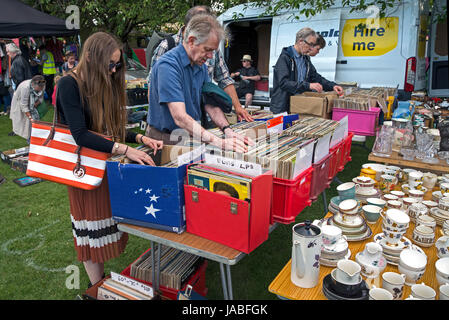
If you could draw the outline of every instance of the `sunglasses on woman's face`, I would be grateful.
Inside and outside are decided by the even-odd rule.
[[[116,63],[112,62],[109,65],[109,71],[111,71],[115,68],[116,71],[120,69],[122,65],[122,63],[120,62]]]

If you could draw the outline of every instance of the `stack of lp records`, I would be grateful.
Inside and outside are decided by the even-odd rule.
[[[294,135],[309,138],[319,138],[323,137],[329,133],[333,133],[336,128],[340,125],[339,121],[325,119],[318,117],[302,117],[293,123],[292,126],[283,131],[284,134],[289,135]]]

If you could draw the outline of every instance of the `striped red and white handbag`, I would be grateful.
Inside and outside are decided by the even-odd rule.
[[[83,147],[78,146],[72,136],[68,126],[60,124],[56,124],[57,110],[55,110],[55,115],[52,123],[40,121],[32,121],[29,155],[27,170],[26,174],[32,177],[36,177],[62,184],[68,185],[86,190],[91,190],[97,188],[101,184],[105,171],[106,165],[106,161],[110,156],[110,154]]]

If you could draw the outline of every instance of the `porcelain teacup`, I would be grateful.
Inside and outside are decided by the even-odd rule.
[[[367,223],[371,224],[375,224],[378,220],[380,217],[380,212],[382,211],[382,207],[375,205],[365,205],[362,207],[362,211],[364,215],[367,222]]]
[[[405,196],[406,196],[404,192],[402,191],[394,190],[389,193],[396,196],[397,196],[399,201],[402,201]]]
[[[408,209],[413,203],[417,203],[418,201],[418,199],[410,197],[406,197],[404,198],[403,199],[403,208],[404,210],[408,210]]]
[[[417,171],[417,170],[409,168],[406,168],[402,170],[403,175],[402,180],[402,182],[408,182],[409,178],[410,171],[411,172]]]
[[[369,177],[363,176],[359,176],[354,179],[353,180],[353,181],[356,185],[356,191],[357,193],[366,194],[370,192],[374,187],[375,183],[375,180],[374,180]]]
[[[382,174],[381,179],[379,185],[380,190],[384,193],[387,193],[393,190],[396,185],[398,181],[397,177],[393,175]]]
[[[395,272],[384,272],[382,275],[382,287],[387,290],[393,295],[393,299],[396,300],[401,300],[403,296],[405,281],[406,276],[404,274],[400,274]]]
[[[339,227],[331,225],[324,225],[321,227],[322,235],[322,240],[323,244],[326,248],[331,250],[335,248],[340,239],[345,239],[346,241],[346,237],[342,234],[342,230]]]
[[[411,295],[417,298],[424,300],[435,300],[436,296],[436,293],[434,289],[429,286],[428,286],[423,283],[419,284],[415,284],[411,286]]]
[[[337,191],[339,195],[340,200],[355,199],[356,185],[354,182],[346,182],[337,186]]]
[[[411,189],[420,189],[422,186],[423,182],[422,177],[423,179],[423,173],[419,171],[413,171],[408,174],[409,178],[408,183]]]
[[[405,228],[409,226],[410,218],[404,211],[397,209],[387,209],[385,213],[381,213],[382,216],[386,225],[393,227],[401,228]]]
[[[388,200],[387,203],[387,207],[390,209],[401,209],[402,207],[402,202],[398,200]]]
[[[369,300],[393,300],[394,298],[392,294],[387,290],[383,288],[378,288],[374,286],[369,290]]]
[[[368,205],[374,205],[379,207],[383,209],[386,205],[386,200],[379,198],[367,198],[366,201]]]
[[[409,196],[416,199],[420,202],[423,201],[424,196],[424,192],[420,190],[416,189],[410,189],[409,192]]]
[[[442,182],[444,183],[440,183],[440,190],[442,194],[449,192],[449,182]]]
[[[449,284],[442,284],[439,288],[439,300],[449,300]]]

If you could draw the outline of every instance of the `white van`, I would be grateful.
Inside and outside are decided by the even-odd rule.
[[[367,88],[375,86],[392,87],[407,91],[426,90],[426,32],[429,13],[429,1],[405,0],[387,10],[385,18],[372,19],[376,13],[376,8],[372,7],[365,12],[357,11],[350,13],[350,8],[341,6],[341,2],[337,0],[335,5],[317,15],[308,17],[302,16],[297,12],[285,11],[276,16],[262,16],[266,9],[251,5],[240,5],[229,9],[217,18],[226,27],[231,35],[230,40],[223,43],[221,49],[231,72],[241,67],[240,60],[244,54],[249,54],[253,57],[254,65],[259,71],[264,81],[268,81],[268,86],[257,86],[253,104],[265,105],[269,103],[269,90],[272,89],[273,69],[283,48],[294,44],[296,32],[304,27],[310,27],[321,34],[328,43],[312,61],[318,72],[327,79],[340,83],[357,83],[358,87]],[[362,30],[360,24],[364,24],[368,27]]]

